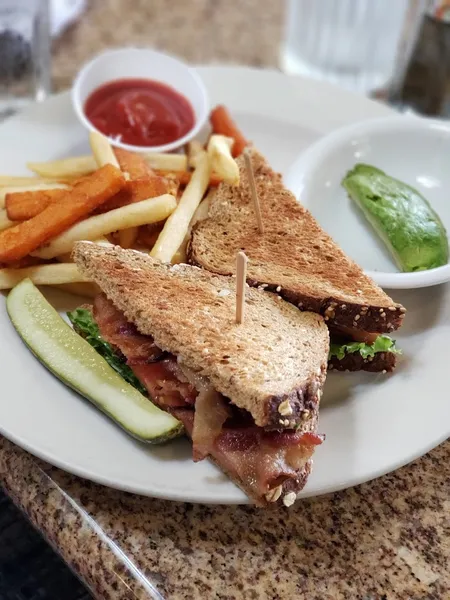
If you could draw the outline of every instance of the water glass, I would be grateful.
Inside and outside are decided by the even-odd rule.
[[[281,68],[291,74],[299,74],[334,83],[351,90],[369,95],[381,95],[390,88],[398,88],[401,84],[413,49],[418,36],[428,0],[288,0],[284,42],[281,54]]]
[[[43,100],[50,92],[50,54],[49,11],[48,0],[0,0],[0,118],[6,117],[30,102]]]

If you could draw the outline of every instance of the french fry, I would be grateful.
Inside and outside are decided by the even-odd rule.
[[[238,186],[240,181],[239,167],[231,154],[231,148],[234,142],[232,138],[217,134],[212,134],[208,142],[207,151],[209,156],[212,170],[228,184]]]
[[[0,187],[10,187],[12,188],[33,186],[34,185],[49,184],[50,186],[55,183],[55,179],[49,178],[45,178],[33,176],[0,176]]]
[[[50,205],[35,217],[5,230],[0,233],[0,262],[9,262],[23,258],[51,239],[67,229],[82,218],[91,213],[94,209],[107,200],[121,189],[125,183],[122,172],[111,165],[106,165],[82,181],[67,192],[61,202]]]
[[[209,209],[210,204],[214,195],[216,190],[211,188],[206,196],[201,202],[197,208],[192,218],[190,223],[189,230],[191,230],[196,223],[205,219],[208,217]]]
[[[169,195],[164,195],[159,197],[128,205],[103,214],[90,217],[74,225],[69,229],[51,241],[49,245],[33,252],[32,255],[45,259],[50,259],[70,251],[76,241],[83,240],[93,241],[112,232],[164,220],[176,209],[176,199]]]
[[[55,257],[59,262],[65,263],[69,263],[74,262],[72,258],[72,254],[70,251]],[[106,237],[101,237],[101,238],[94,240],[94,243],[108,246],[112,246],[112,245]],[[36,260],[40,260],[38,259],[36,258]]]
[[[70,189],[70,187],[65,184],[57,183],[56,182],[50,183],[43,183],[41,182],[23,186],[7,187],[3,187],[0,191],[0,208],[4,208],[5,204],[5,200],[7,195],[13,193],[35,191],[54,189]]]
[[[232,156],[235,157],[239,156],[248,144],[248,142],[238,128],[232,119],[227,109],[222,104],[213,109],[210,115],[210,122],[214,133],[223,135],[234,139],[234,144],[232,150]]]
[[[1,232],[10,228],[15,225],[17,225],[17,222],[10,220],[5,209],[0,209],[0,232]]]
[[[30,278],[32,282],[38,285],[54,285],[83,282],[89,281],[89,279],[79,271],[77,265],[73,264],[49,264],[23,268],[17,269],[10,268],[0,269],[0,289],[10,289],[25,278]]]
[[[198,160],[205,152],[203,145],[197,140],[192,140],[187,145],[187,163],[189,167],[193,169],[197,166]]]
[[[85,156],[72,157],[59,160],[44,162],[28,162],[27,167],[39,176],[53,180],[73,179],[88,175],[95,171],[98,167],[96,160],[93,155],[83,155]],[[187,157],[183,154],[167,153],[169,154],[157,153],[144,153],[143,155],[147,163],[154,169],[159,169],[169,171],[180,171],[187,170]],[[20,177],[0,176],[0,186],[6,185],[11,186],[32,184],[38,179],[35,177]]]
[[[77,178],[88,175],[95,171],[98,167],[96,160],[91,154],[85,156],[73,157],[59,160],[44,162],[27,162],[27,168],[42,177],[52,179],[64,179]]]
[[[110,164],[120,169],[119,163],[115,155],[111,145],[107,137],[96,131],[91,131],[89,135],[89,141],[91,148],[93,154],[98,167],[102,167],[108,164]]]
[[[170,262],[182,243],[187,233],[191,219],[202,199],[208,186],[210,175],[210,163],[206,152],[199,160],[191,180],[184,191],[176,209],[167,220],[151,252],[151,256],[165,262]]]
[[[174,255],[171,261],[172,264],[187,263],[186,249],[187,245],[187,244],[183,243],[182,245],[177,251]]]
[[[78,296],[89,298],[95,298],[101,291],[97,284],[89,282],[83,282],[79,283],[67,283],[63,284],[55,285],[55,289],[61,290]]]
[[[190,181],[193,175],[193,171],[185,171],[171,172],[162,170],[158,170],[157,174],[164,176],[168,178],[173,178],[177,180],[181,186],[186,186]],[[215,173],[211,173],[209,183],[209,187],[217,187],[223,180]]]
[[[123,190],[104,205],[101,206],[98,212],[103,212],[118,208],[133,203],[167,194],[176,196],[178,190],[179,182],[170,178],[155,174],[145,177],[134,180],[129,180]]]
[[[144,156],[151,167],[156,170],[179,171],[187,170],[188,164],[187,157],[185,154],[167,153],[145,153]]]
[[[40,190],[8,193],[5,199],[5,205],[8,216],[11,220],[18,221],[24,221],[32,218],[41,212],[50,205],[61,200],[66,193],[66,190],[58,189],[44,189]]]

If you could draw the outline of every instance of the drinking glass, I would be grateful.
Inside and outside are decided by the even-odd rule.
[[[43,100],[50,93],[50,54],[49,13],[48,0],[0,0],[0,118],[6,117],[30,102]]]
[[[419,33],[423,16],[429,0],[288,0],[285,30],[285,41],[282,47],[281,58],[281,69],[291,74],[299,74],[335,83],[348,89],[368,95],[383,95],[386,90],[400,87],[410,57]]]

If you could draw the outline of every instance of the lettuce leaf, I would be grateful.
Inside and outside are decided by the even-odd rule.
[[[392,352],[397,354],[401,354],[400,350],[395,347],[395,340],[392,340],[389,336],[381,335],[380,334],[373,344],[369,344],[362,342],[331,343],[330,346],[329,358],[335,357],[339,360],[342,360],[346,354],[350,354],[359,352],[363,358],[373,357],[376,353],[385,352]]]
[[[91,311],[87,309],[78,308],[73,311],[66,313],[73,326],[74,330],[90,344],[108,363],[121,377],[144,395],[148,396],[147,390],[136,377],[130,367],[125,364],[125,358],[115,351],[113,347],[101,337],[98,326],[94,319]]]

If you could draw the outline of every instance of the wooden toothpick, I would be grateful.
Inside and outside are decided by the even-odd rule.
[[[259,199],[257,192],[254,176],[253,170],[250,157],[248,150],[244,150],[244,159],[251,191],[252,199],[254,204],[255,210],[259,233],[262,234],[264,233],[264,228],[262,219],[261,210]]]
[[[236,323],[241,324],[244,319],[245,295],[246,279],[247,265],[248,259],[244,252],[238,252],[236,262]]]

